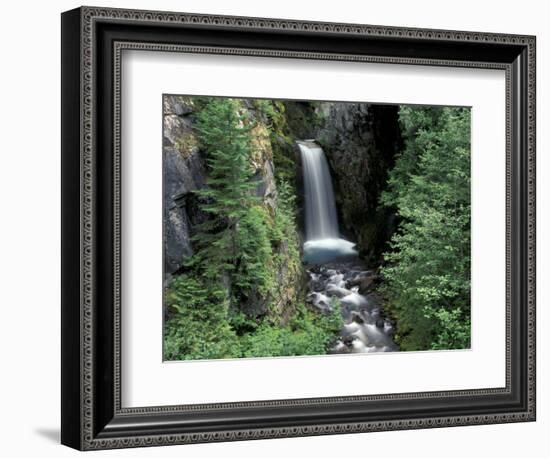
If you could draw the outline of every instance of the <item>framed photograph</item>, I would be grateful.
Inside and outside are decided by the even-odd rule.
[[[514,35],[83,7],[62,14],[62,444],[84,450],[498,423],[535,421],[535,37]]]

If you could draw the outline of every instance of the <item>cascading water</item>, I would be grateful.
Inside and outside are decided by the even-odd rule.
[[[317,264],[327,262],[339,258],[356,256],[357,253],[354,248],[354,244],[340,237],[334,194],[329,168],[322,148],[311,140],[297,142],[300,149],[302,163],[305,199],[305,223],[306,241],[304,245],[304,259],[305,263]]]
[[[304,179],[305,202],[306,230],[306,234],[307,240],[331,239],[339,238],[339,230],[334,196],[330,173],[324,153],[320,146],[312,141],[307,141],[298,143],[301,153],[302,164]]]
[[[389,321],[383,318],[380,299],[375,293],[369,292],[369,286],[374,282],[376,275],[365,267],[352,243],[340,237],[334,195],[329,168],[322,148],[312,140],[297,142],[300,149],[302,162],[305,198],[305,226],[306,240],[304,244],[304,261],[308,266],[309,286],[308,302],[322,313],[329,313],[333,308],[336,299],[340,303],[344,325],[336,337],[330,353],[364,353],[386,351],[397,351],[398,347],[392,340],[393,327]]]

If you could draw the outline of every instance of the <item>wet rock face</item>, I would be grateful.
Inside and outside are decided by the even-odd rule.
[[[386,184],[388,171],[393,167],[396,153],[401,147],[401,139],[398,121],[398,107],[387,105],[373,105],[349,103],[337,103],[324,106],[325,115],[325,123],[318,136],[331,168],[337,208],[339,212],[340,225],[346,236],[356,240],[361,254],[370,263],[378,262],[387,242],[394,230],[394,216],[387,210],[379,209],[379,198]]]

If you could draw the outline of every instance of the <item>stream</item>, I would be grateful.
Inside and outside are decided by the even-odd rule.
[[[306,300],[309,306],[322,313],[330,313],[334,309],[336,299],[340,302],[343,324],[336,336],[330,350],[330,354],[385,352],[398,351],[399,349],[392,339],[394,329],[390,321],[385,318],[381,298],[376,292],[374,287],[379,280],[378,276],[360,259],[353,243],[340,237],[334,196],[329,167],[322,148],[311,139],[297,142],[300,149],[304,179],[305,205],[305,225],[306,241],[304,245],[304,261],[308,278],[308,292]]]
[[[369,288],[376,280],[376,275],[365,267],[360,260],[356,259],[313,266],[307,269],[309,292],[307,298],[308,303],[322,313],[330,313],[333,308],[333,298],[338,298],[341,305],[341,311],[344,323],[335,340],[330,352],[331,354],[381,352],[398,351],[398,347],[392,340],[393,326],[383,315],[383,310],[381,306],[381,298],[374,292],[369,292]]]

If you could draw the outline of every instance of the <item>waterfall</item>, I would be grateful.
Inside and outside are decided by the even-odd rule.
[[[305,224],[306,240],[304,244],[303,259],[308,266],[306,271],[309,278],[307,302],[322,314],[334,311],[335,301],[339,304],[344,323],[331,347],[330,352],[336,354],[398,351],[398,346],[392,341],[393,327],[389,320],[383,318],[380,308],[365,289],[360,290],[364,282],[370,284],[373,272],[369,270],[359,258],[354,243],[340,237],[334,194],[329,167],[322,148],[312,140],[296,142],[300,149],[303,174],[305,205]]]
[[[317,144],[312,141],[298,142],[301,154],[304,181],[305,201],[305,218],[306,240],[335,239],[339,238],[339,231],[333,189],[329,169],[323,150]]]
[[[311,140],[297,142],[300,149],[303,173],[305,200],[305,223],[306,241],[304,245],[304,262],[313,264],[326,263],[344,257],[355,257],[357,253],[352,242],[340,238],[333,188],[328,164],[323,151],[321,147]]]

